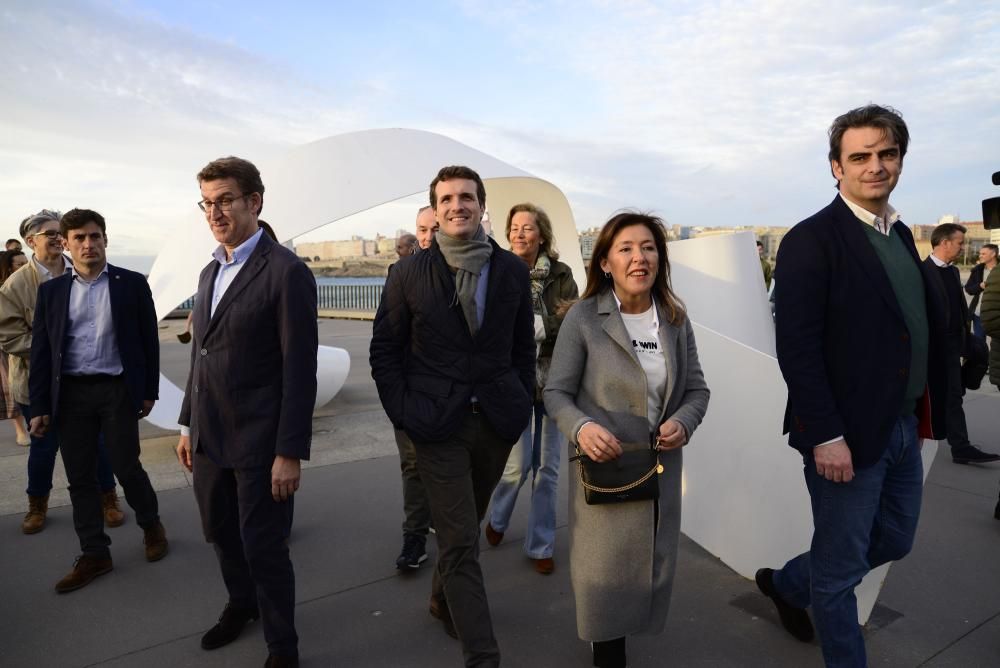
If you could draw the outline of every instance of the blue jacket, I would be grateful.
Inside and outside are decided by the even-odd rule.
[[[830,205],[793,227],[781,242],[775,268],[776,340],[778,361],[789,391],[783,428],[791,446],[811,457],[813,447],[843,434],[851,451],[854,468],[870,467],[881,457],[901,407],[911,364],[909,333],[886,272],[857,218],[838,195]],[[945,438],[946,358],[946,309],[937,276],[919,259],[911,233],[901,221],[891,228],[905,242],[924,281],[929,331],[928,386],[917,408],[922,438]]]
[[[141,410],[143,401],[158,399],[159,370],[160,366],[157,321],[152,295],[145,277],[138,273],[108,264],[109,293],[115,334],[123,368],[124,378],[137,413]],[[34,314],[29,383],[30,403],[33,415],[50,415],[54,421],[57,415],[62,369],[62,361],[69,311],[69,301],[73,275],[68,269],[64,274],[40,285]]]

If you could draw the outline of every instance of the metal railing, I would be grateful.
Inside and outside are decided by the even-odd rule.
[[[374,284],[368,285],[321,285],[317,286],[318,309],[361,311],[374,313],[377,309],[381,298],[383,286]],[[194,298],[193,296],[176,307],[182,310],[192,309],[194,305]]]

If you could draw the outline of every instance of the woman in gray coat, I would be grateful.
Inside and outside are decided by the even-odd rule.
[[[546,409],[580,455],[601,463],[618,458],[625,448],[647,447],[654,441],[663,470],[659,477],[660,500],[587,505],[578,470],[567,476],[570,481],[570,571],[576,603],[578,635],[593,643],[594,665],[603,668],[625,667],[625,639],[629,634],[662,632],[668,610],[680,533],[682,449],[705,416],[710,394],[699,364],[692,327],[682,304],[671,289],[665,231],[659,218],[628,212],[613,216],[596,240],[584,297],[568,311],[557,340],[544,393]]]

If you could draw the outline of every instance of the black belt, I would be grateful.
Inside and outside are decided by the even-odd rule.
[[[111,381],[121,378],[123,374],[111,375],[113,374],[99,374],[77,375],[72,375],[64,374],[63,379],[85,384],[93,384]]]

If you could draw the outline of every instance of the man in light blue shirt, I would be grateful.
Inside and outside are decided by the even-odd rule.
[[[145,558],[154,562],[166,555],[169,546],[158,513],[157,497],[139,459],[138,420],[148,415],[158,397],[159,351],[155,311],[149,287],[143,275],[106,264],[106,224],[100,213],[77,208],[63,215],[59,228],[74,263],[70,271],[40,285],[33,323],[29,392],[33,415],[30,425],[32,436],[41,437],[52,428],[58,435],[69,485],[75,525],[82,552],[70,572],[55,585],[59,594],[77,590],[111,570],[110,540],[103,530],[103,515],[96,474],[98,440],[103,432],[113,469],[144,533]]]

